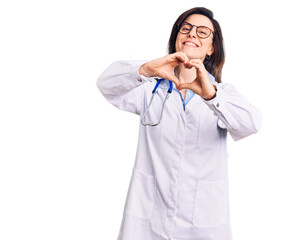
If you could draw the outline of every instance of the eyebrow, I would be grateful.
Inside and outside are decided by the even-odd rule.
[[[206,27],[210,29],[212,28],[204,25],[196,25],[194,26],[200,27],[198,26]],[[187,23],[191,25],[193,25],[195,24],[190,23],[186,21],[185,21],[181,24]]]
[[[196,25],[194,26],[201,27],[206,27],[212,31],[214,34],[215,31],[213,26],[212,28],[204,25]],[[183,21],[181,25],[185,23],[189,23],[187,24],[193,25],[193,24],[186,21],[184,21],[184,23]]]

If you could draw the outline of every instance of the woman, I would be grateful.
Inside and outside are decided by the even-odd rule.
[[[193,8],[183,13],[176,21],[173,27],[169,42],[169,54],[164,57],[147,62],[133,61],[121,61],[113,63],[102,74],[97,81],[97,86],[108,101],[120,109],[132,112],[141,116],[141,121],[136,159],[125,205],[123,218],[118,239],[127,240],[187,239],[192,240],[232,240],[229,219],[228,191],[227,156],[226,137],[228,131],[235,141],[257,132],[260,127],[261,119],[259,111],[240,95],[232,85],[221,82],[221,73],[224,62],[224,53],[221,29],[210,10],[203,8]],[[164,79],[155,92],[155,96],[150,108],[146,111],[152,95],[152,91],[158,79],[153,77],[158,77]],[[172,91],[165,103],[160,122],[160,117],[163,104],[170,86],[168,80],[172,82]]]

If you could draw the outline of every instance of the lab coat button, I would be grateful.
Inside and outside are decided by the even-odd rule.
[[[216,103],[216,107],[218,108],[219,107],[219,103]]]
[[[136,79],[140,82],[142,82],[142,79],[140,78]]]

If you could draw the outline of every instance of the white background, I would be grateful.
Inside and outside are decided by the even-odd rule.
[[[181,13],[193,7],[204,6],[213,11],[222,28],[225,41],[226,61],[223,71],[223,81],[233,83],[244,96],[261,110],[263,117],[262,130],[257,134],[235,143],[229,136],[229,167],[231,220],[234,240],[293,239],[294,207],[293,131],[294,127],[293,106],[293,14],[291,1],[157,1],[92,1],[88,0],[14,1],[1,1],[0,8],[0,218],[0,240],[21,239],[52,239],[57,240],[94,239],[115,240],[119,230],[127,190],[135,157],[140,117],[116,109],[106,101],[96,87],[96,79],[112,61],[124,59],[153,59],[165,55],[169,36],[173,23]]]

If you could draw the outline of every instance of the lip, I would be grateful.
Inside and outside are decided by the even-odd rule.
[[[194,47],[199,47],[195,42],[191,41],[184,41],[183,44],[189,46],[193,46],[194,45]],[[190,43],[191,44],[186,44],[186,43]],[[189,45],[192,44],[193,44],[193,45]]]

